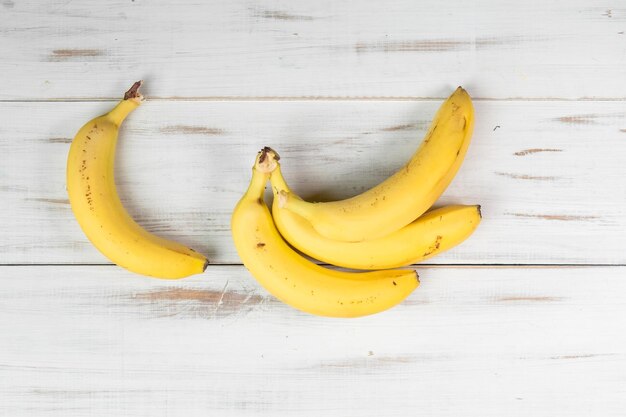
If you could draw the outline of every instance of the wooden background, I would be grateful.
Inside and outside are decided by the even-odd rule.
[[[0,338],[0,416],[389,416],[624,416],[626,403],[626,9],[621,1],[351,1],[309,0],[157,1],[0,0]],[[477,122],[473,142],[459,174],[439,203],[482,203],[484,219],[476,233],[461,246],[418,267],[423,285],[401,305],[383,314],[352,320],[334,320],[304,315],[278,302],[257,285],[239,262],[229,235],[229,214],[246,186],[255,152],[266,144],[280,151],[286,178],[303,197],[343,198],[369,188],[398,168],[418,145],[437,106],[460,84],[475,98]],[[130,212],[149,230],[185,243],[207,254],[213,263],[203,275],[171,283],[136,276],[110,264],[87,241],[72,216],[65,190],[65,161],[72,136],[85,121],[107,110],[136,79],[144,79],[147,102],[127,120],[122,133],[116,174],[120,193]]]

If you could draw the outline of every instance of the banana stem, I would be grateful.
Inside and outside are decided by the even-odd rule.
[[[277,164],[276,168],[271,172],[270,176],[270,180],[274,189],[274,193],[282,191],[291,192],[287,184],[282,175],[280,164]]]
[[[252,178],[249,186],[245,194],[244,198],[251,200],[257,200],[261,203],[263,203],[264,192],[266,184],[269,178],[269,174],[259,171],[255,168],[253,168],[252,173]]]
[[[266,184],[269,179],[270,175],[278,166],[279,155],[274,150],[269,147],[264,147],[257,155],[252,171],[252,178],[249,186],[244,198],[257,200],[262,204]]]
[[[138,91],[141,86],[142,86],[143,82],[142,80],[135,82],[131,87],[125,94],[124,96],[124,100],[135,99],[143,100],[143,96]]]
[[[279,193],[279,207],[284,208],[310,221],[312,218],[312,214],[311,210],[314,204],[295,197],[294,193],[283,191]]]
[[[136,81],[124,95],[124,99],[119,102],[114,109],[111,110],[107,115],[110,120],[119,127],[126,117],[141,104],[144,98],[138,91],[142,84],[142,81]]]
[[[265,146],[258,154],[257,159],[255,162],[255,168],[261,172],[269,174],[277,168],[280,157],[272,148]]]

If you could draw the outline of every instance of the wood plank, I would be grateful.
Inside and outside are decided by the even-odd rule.
[[[284,172],[293,189],[308,199],[337,199],[353,195],[381,181],[398,168],[417,147],[439,102],[431,101],[403,102],[148,102],[130,117],[122,132],[118,151],[117,180],[124,203],[139,222],[151,231],[181,241],[208,255],[214,263],[240,263],[230,239],[229,221],[232,209],[246,188],[254,155],[264,144],[274,147],[282,156]],[[626,263],[626,215],[626,168],[622,157],[626,152],[626,112],[619,102],[498,102],[476,102],[477,126],[464,166],[439,203],[482,204],[484,219],[476,233],[460,247],[431,261],[437,263],[611,263]],[[106,259],[90,245],[72,216],[65,190],[65,162],[71,138],[83,122],[111,107],[110,103],[2,103],[0,109],[5,119],[0,128],[2,161],[0,183],[0,237],[0,263],[107,263]]]
[[[624,29],[626,10],[621,1],[590,2],[586,0],[506,2],[495,0],[470,3],[466,1],[408,0],[343,2],[295,0],[287,2],[273,0],[213,2],[190,0],[171,2],[115,1],[111,2],[54,0],[45,2],[3,0],[0,4],[0,74],[0,100],[116,97],[135,79],[143,78],[149,81],[147,91],[152,97],[307,97],[312,96],[443,97],[459,84],[466,86],[475,97],[492,98],[544,97],[555,98],[626,98],[626,84],[622,82],[626,47]]]
[[[203,276],[172,283],[137,277],[114,267],[33,267],[0,267],[0,415],[31,416],[131,415],[135,416],[204,415],[209,411],[224,416],[315,416],[404,416],[419,413],[430,416],[526,416],[531,415],[622,416],[626,405],[626,334],[620,330],[626,315],[624,267],[543,268],[421,268],[422,286],[403,304],[383,314],[352,320],[325,319],[302,314],[274,300],[258,287],[242,266],[210,267]]]

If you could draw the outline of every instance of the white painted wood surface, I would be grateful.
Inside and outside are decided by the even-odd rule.
[[[113,267],[29,267],[1,267],[0,330],[3,340],[0,349],[0,416],[45,416],[124,415],[157,417],[174,415],[267,416],[407,416],[411,415],[444,416],[472,415],[481,416],[622,416],[626,405],[626,334],[621,330],[626,313],[624,267],[542,268],[421,268],[422,284],[401,306],[382,314],[353,320],[336,320],[303,315],[267,296],[241,266],[211,267],[204,276],[177,282],[165,282],[137,277]]]
[[[140,223],[156,233],[178,239],[207,254],[214,263],[240,263],[230,238],[230,213],[247,186],[256,151],[269,144],[281,154],[285,175],[292,187],[304,197],[333,199],[349,196],[378,183],[403,164],[418,146],[440,101],[409,102],[340,102],[328,101],[244,102],[148,101],[129,118],[119,140],[118,182],[124,201]],[[477,120],[474,137],[464,165],[440,203],[483,204],[483,224],[467,243],[429,262],[483,264],[626,263],[626,207],[626,166],[623,160],[626,153],[626,110],[621,102],[518,102],[480,101],[476,103]],[[3,103],[0,110],[7,118],[0,131],[11,139],[1,142],[1,153],[13,156],[4,162],[1,216],[11,220],[3,224],[6,237],[0,249],[2,263],[107,263],[106,259],[90,245],[73,218],[65,190],[65,162],[71,138],[83,122],[109,108],[113,103],[53,103]]]
[[[460,83],[471,89],[478,98],[548,97],[553,98],[626,98],[626,85],[623,81],[626,62],[626,8],[621,0],[511,1],[421,0],[362,1],[256,0],[213,1],[71,1],[1,0],[0,5],[0,49],[4,58],[0,62],[0,99],[25,99],[113,97],[125,87],[128,79],[145,78],[149,83],[145,91],[154,97],[365,96],[442,97]]]
[[[408,1],[322,1],[236,0],[228,2],[160,1],[0,0],[0,411],[0,417],[112,415],[151,416],[410,416],[623,416],[626,409],[626,254],[626,107],[626,9],[621,1]],[[257,285],[236,256],[229,235],[229,213],[246,186],[253,156],[262,145],[274,146],[282,155],[285,175],[296,191],[308,198],[338,198],[352,195],[384,179],[415,150],[439,102],[461,83],[476,99],[476,132],[464,166],[440,203],[482,203],[484,218],[480,228],[463,246],[429,261],[437,266],[418,266],[423,284],[403,305],[379,315],[353,320],[332,320],[303,315],[276,301]],[[65,161],[70,139],[83,122],[107,110],[133,80],[144,78],[148,102],[127,121],[120,140],[116,179],[128,210],[149,230],[182,241],[209,255],[213,263],[203,275],[172,283],[134,276],[108,263],[84,238],[71,214],[65,191]]]

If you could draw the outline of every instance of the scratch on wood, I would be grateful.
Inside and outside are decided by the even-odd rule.
[[[63,199],[43,198],[27,198],[24,200],[30,201],[41,202],[55,204],[59,204],[68,205],[70,204],[68,199]]]
[[[311,21],[316,19],[312,16],[292,14],[284,11],[274,10],[266,10],[262,11],[256,11],[255,16],[267,19],[271,19],[287,21]]]
[[[7,185],[0,185],[0,192],[25,192],[29,190],[25,187],[21,186]]]
[[[563,299],[560,297],[538,296],[512,296],[508,297],[499,297],[494,301],[505,302],[516,302],[520,301],[525,302],[553,302],[560,301]]]
[[[9,8],[13,8],[15,4],[12,0],[4,0],[2,3],[4,7]]]
[[[410,357],[406,356],[396,356],[392,357],[377,357],[376,360],[381,363],[400,364],[404,364],[414,362],[415,358]]]
[[[160,129],[161,132],[167,134],[181,134],[200,135],[204,135],[211,136],[224,134],[225,132],[223,129],[207,127],[186,125],[174,125],[170,126],[167,126]]]
[[[614,352],[608,354],[589,354],[567,355],[562,355],[550,357],[550,359],[555,360],[563,360],[580,359],[589,358],[600,357],[611,356],[615,356]]]
[[[355,46],[356,53],[369,52],[442,52],[455,51],[473,48],[481,49],[489,47],[518,43],[524,39],[521,37],[503,37],[499,38],[491,37],[486,37],[473,40],[441,39],[413,40],[395,41],[385,41],[369,43],[365,42],[358,42]]]
[[[407,356],[394,356],[380,357],[368,354],[368,357],[337,361],[331,361],[323,362],[318,366],[321,368],[352,368],[350,369],[377,366],[386,366],[406,364],[415,362],[416,358]]]
[[[524,156],[537,153],[546,152],[562,152],[562,149],[546,148],[529,148],[531,149],[526,149],[521,151],[515,152],[514,155],[519,156]]]
[[[78,58],[103,56],[104,52],[100,50],[94,49],[57,49],[52,51],[50,58],[51,61],[57,61],[66,60],[74,58]]]
[[[599,216],[585,215],[561,215],[539,214],[512,213],[504,213],[507,215],[518,217],[532,218],[536,218],[548,220],[571,221],[583,221],[599,219]]]
[[[623,21],[626,13],[626,8],[614,8],[610,9],[603,7],[590,7],[583,10],[589,11],[593,13],[593,19],[603,20],[607,18],[616,21]]]
[[[40,388],[36,388],[29,391],[34,395],[43,396],[60,397],[67,398],[72,397],[87,396],[92,397],[98,393],[108,392],[110,393],[115,391],[102,391],[88,390],[72,389],[64,390],[54,389]]]
[[[356,53],[371,52],[433,52],[454,51],[459,49],[467,42],[448,40],[424,40],[422,41],[386,41],[378,43],[372,43],[358,42],[355,47]]]
[[[51,143],[60,143],[67,144],[71,143],[73,139],[72,138],[62,137],[53,137],[48,139],[48,141]]]
[[[495,172],[496,175],[503,176],[515,179],[534,180],[538,180],[551,181],[559,179],[559,177],[553,176],[534,176],[523,174],[517,174],[501,172]]]
[[[170,315],[191,315],[195,317],[200,316],[204,318],[223,317],[244,312],[248,312],[257,306],[267,301],[264,297],[254,294],[248,294],[232,291],[227,291],[226,286],[221,290],[206,290],[182,288],[178,287],[159,290],[139,294],[134,297],[134,300],[142,300],[156,305],[157,313],[162,313],[164,308],[159,306],[164,303],[171,304],[166,308]],[[213,305],[213,308],[206,308]]]
[[[402,303],[402,305],[407,306],[417,306],[430,304],[433,302],[424,299],[420,299],[413,297],[405,299]]]
[[[152,301],[172,301],[176,302],[183,301],[194,301],[208,303],[218,302],[220,299],[224,300],[225,294],[221,291],[190,289],[181,288],[177,287],[143,293],[136,296],[137,299],[142,299]],[[245,296],[233,292],[229,299],[241,301]]]
[[[569,116],[565,116],[556,118],[557,121],[567,124],[574,124],[583,125],[594,124],[596,123],[595,119],[599,116],[594,114],[587,114],[589,115]]]
[[[412,130],[427,127],[430,122],[428,121],[421,121],[413,123],[396,125],[380,129],[380,131],[385,132],[409,131]]]
[[[221,296],[216,304],[215,311],[215,313],[217,313],[223,301],[224,297],[225,293],[226,294],[229,283],[229,281],[227,280],[222,290]]]

